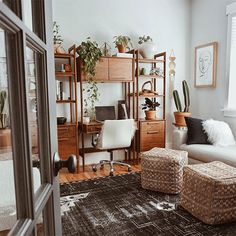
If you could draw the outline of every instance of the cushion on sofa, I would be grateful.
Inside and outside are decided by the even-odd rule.
[[[225,147],[210,145],[204,145],[198,144],[190,145],[182,144],[180,147],[181,150],[184,150],[188,152],[188,157],[199,161],[202,162],[221,161],[229,165],[236,167],[236,145]]]
[[[194,118],[190,117],[185,117],[185,119],[187,126],[188,129],[187,134],[187,139],[186,144],[190,145],[191,144],[210,144],[209,140],[208,142],[208,137],[206,133],[204,132],[202,124],[203,120],[201,119]]]

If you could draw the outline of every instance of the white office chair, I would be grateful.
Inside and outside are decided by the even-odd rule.
[[[102,160],[99,164],[93,166],[93,171],[97,172],[97,168],[99,165],[102,169],[105,164],[109,164],[110,166],[110,175],[113,176],[114,169],[113,166],[116,165],[128,166],[128,171],[132,170],[130,165],[126,163],[115,161],[113,161],[113,151],[116,150],[122,149],[126,149],[130,148],[132,140],[134,136],[136,128],[135,123],[133,119],[126,119],[124,120],[107,120],[105,121],[101,131],[97,138],[96,145],[94,142],[93,144],[97,149],[101,150],[105,150],[109,152],[110,154],[110,161],[106,160]]]

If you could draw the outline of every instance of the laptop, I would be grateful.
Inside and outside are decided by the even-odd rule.
[[[100,122],[104,122],[106,120],[116,120],[115,110],[115,106],[95,106],[95,109],[96,121]]]

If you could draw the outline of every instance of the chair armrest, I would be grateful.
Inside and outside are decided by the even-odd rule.
[[[173,148],[177,150],[179,150],[181,145],[186,143],[187,137],[187,130],[174,130],[173,139]]]

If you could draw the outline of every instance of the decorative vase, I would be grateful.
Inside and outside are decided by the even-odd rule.
[[[54,43],[54,53],[59,53],[57,54],[63,53],[63,49],[62,51],[61,46],[63,44],[59,43]]]
[[[155,43],[151,42],[144,42],[143,44],[142,42],[140,49],[139,48],[141,56],[144,58],[153,59],[154,56],[157,52],[157,48]]]
[[[83,116],[83,123],[87,124],[90,123],[90,117],[88,116]]]
[[[144,118],[147,120],[155,120],[156,118],[156,111],[154,110],[146,110],[145,113],[146,117]]]
[[[125,47],[122,45],[117,45],[117,46],[119,53],[125,53],[126,51],[126,47]]]
[[[187,117],[191,116],[191,113],[187,112],[174,112],[175,121],[175,125],[178,126],[182,127],[186,127],[185,117]]]
[[[0,129],[5,129],[7,126],[7,114],[0,114]]]

